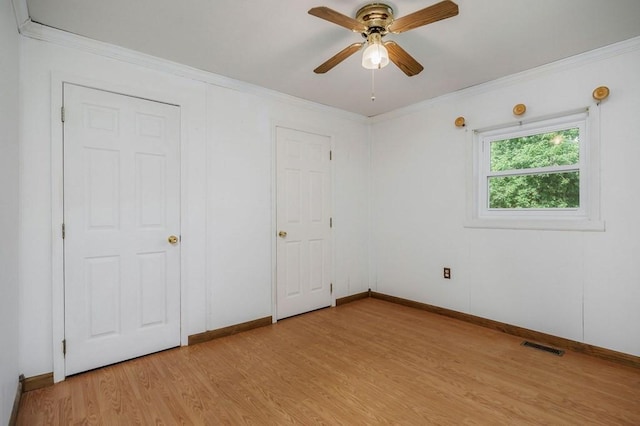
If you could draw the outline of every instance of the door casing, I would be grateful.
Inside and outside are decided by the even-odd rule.
[[[65,313],[64,308],[65,299],[64,288],[64,248],[61,229],[64,219],[63,196],[64,192],[63,171],[63,124],[61,120],[61,108],[63,104],[63,83],[67,83],[173,105],[180,107],[187,102],[183,96],[169,92],[158,91],[123,85],[116,80],[110,81],[96,80],[70,73],[53,72],[51,79],[51,209],[52,311],[52,334],[53,378],[56,383],[65,380],[65,363],[63,349]],[[187,293],[182,273],[180,283],[181,300],[180,305],[180,343],[183,347],[188,344],[187,321]],[[186,194],[185,146],[187,124],[184,114],[181,114],[180,123],[180,194]],[[181,218],[180,228],[183,236],[185,235],[186,197],[180,196],[180,210]],[[180,270],[185,271],[185,253],[188,252],[189,244],[184,238],[181,244]]]

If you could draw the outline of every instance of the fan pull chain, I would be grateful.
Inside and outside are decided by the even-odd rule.
[[[375,95],[375,87],[374,74],[375,70],[373,68],[371,71],[371,101],[374,102],[376,98]]]

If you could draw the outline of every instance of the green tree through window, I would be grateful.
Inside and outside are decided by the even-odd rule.
[[[490,145],[490,174],[494,175],[489,177],[489,209],[509,209],[576,208],[580,207],[580,178],[578,168],[580,149],[580,133],[578,127],[562,130],[508,139],[492,141]],[[549,171],[544,169],[576,165],[574,170]]]

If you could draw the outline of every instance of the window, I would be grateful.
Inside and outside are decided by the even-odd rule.
[[[598,218],[598,189],[597,140],[591,133],[590,118],[588,112],[583,112],[509,126],[475,131],[473,144],[474,178],[468,226],[481,227],[543,229],[575,229],[596,230],[604,228]]]

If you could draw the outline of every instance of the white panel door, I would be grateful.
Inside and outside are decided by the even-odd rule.
[[[276,131],[277,161],[277,261],[277,318],[280,319],[331,305],[332,240],[330,223],[331,193],[330,137],[279,127]]]
[[[168,237],[180,235],[180,178],[179,137],[180,107],[64,83],[64,186],[65,337],[66,343],[65,374],[69,375],[180,345],[180,254],[179,239],[171,244]]]

